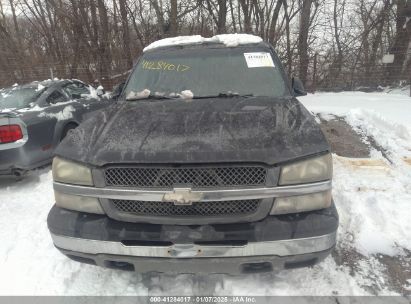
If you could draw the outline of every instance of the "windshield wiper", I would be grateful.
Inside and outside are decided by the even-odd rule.
[[[176,99],[176,97],[167,96],[163,95],[150,94],[150,95],[142,97],[137,97],[139,96],[126,98],[126,101],[132,101],[149,100],[157,100],[172,99]]]
[[[193,99],[200,99],[217,98],[227,98],[240,97],[249,98],[247,97],[252,97],[255,95],[251,94],[245,94],[227,93],[220,93],[215,95],[201,96],[194,96]]]

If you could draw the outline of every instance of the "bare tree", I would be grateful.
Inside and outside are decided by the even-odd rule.
[[[308,67],[309,63],[308,44],[308,37],[310,25],[311,9],[314,0],[302,0],[302,7],[300,17],[300,22],[298,43],[299,63],[299,76],[302,82],[306,85],[307,79]]]
[[[130,68],[132,65],[132,61],[130,45],[130,39],[129,28],[128,15],[125,1],[119,0],[119,5],[121,18],[122,30],[123,47],[123,51],[125,58],[127,60],[127,64]]]
[[[389,79],[394,80],[400,80],[404,76],[405,70],[407,66],[406,62],[407,56],[406,57],[408,46],[409,46],[411,33],[407,31],[407,12],[411,5],[410,1],[402,0],[397,0],[396,28],[396,35],[393,43],[390,49],[390,53],[394,55],[394,62],[388,66],[388,71],[387,75]]]
[[[289,74],[297,74],[309,87],[314,75],[314,57],[316,62],[315,70],[316,86],[322,89],[354,89],[360,86],[394,85],[409,80],[411,55],[407,54],[410,48],[411,22],[406,23],[411,0],[193,0],[1,0],[0,8],[0,86],[50,77],[50,69],[56,77],[74,77],[90,81],[97,79],[110,86],[123,77],[130,68],[134,57],[139,55],[147,44],[157,39],[171,36],[199,34],[209,36],[219,33],[243,32],[257,35],[274,45]],[[392,64],[385,65],[380,62],[385,53],[395,54],[395,58]],[[10,10],[3,9],[3,4],[10,6]]]

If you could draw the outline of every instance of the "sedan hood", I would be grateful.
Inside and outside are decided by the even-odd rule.
[[[56,152],[59,156],[97,166],[113,163],[180,163],[257,162],[271,165],[329,150],[329,146],[313,116],[294,98],[242,97],[225,98],[182,100],[149,100],[119,103],[99,113],[85,122],[71,133],[60,145]]]

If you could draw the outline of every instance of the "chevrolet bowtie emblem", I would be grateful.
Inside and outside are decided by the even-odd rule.
[[[176,205],[183,205],[187,206],[192,205],[193,202],[197,202],[201,200],[203,196],[203,194],[199,192],[195,193],[191,192],[191,188],[174,188],[172,193],[168,193],[163,196],[163,201],[168,202],[173,202],[175,206]]]

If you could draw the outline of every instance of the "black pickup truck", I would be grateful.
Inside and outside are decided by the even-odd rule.
[[[314,118],[295,97],[305,93],[299,80],[289,81],[273,48],[256,36],[224,35],[211,38],[188,37],[163,40],[146,48],[126,83],[117,103],[86,121],[68,135],[57,149],[53,164],[55,203],[48,216],[48,226],[55,246],[63,253],[74,260],[106,267],[142,272],[215,273],[253,273],[314,265],[327,256],[335,246],[338,217],[332,198],[332,159],[329,145]]]

